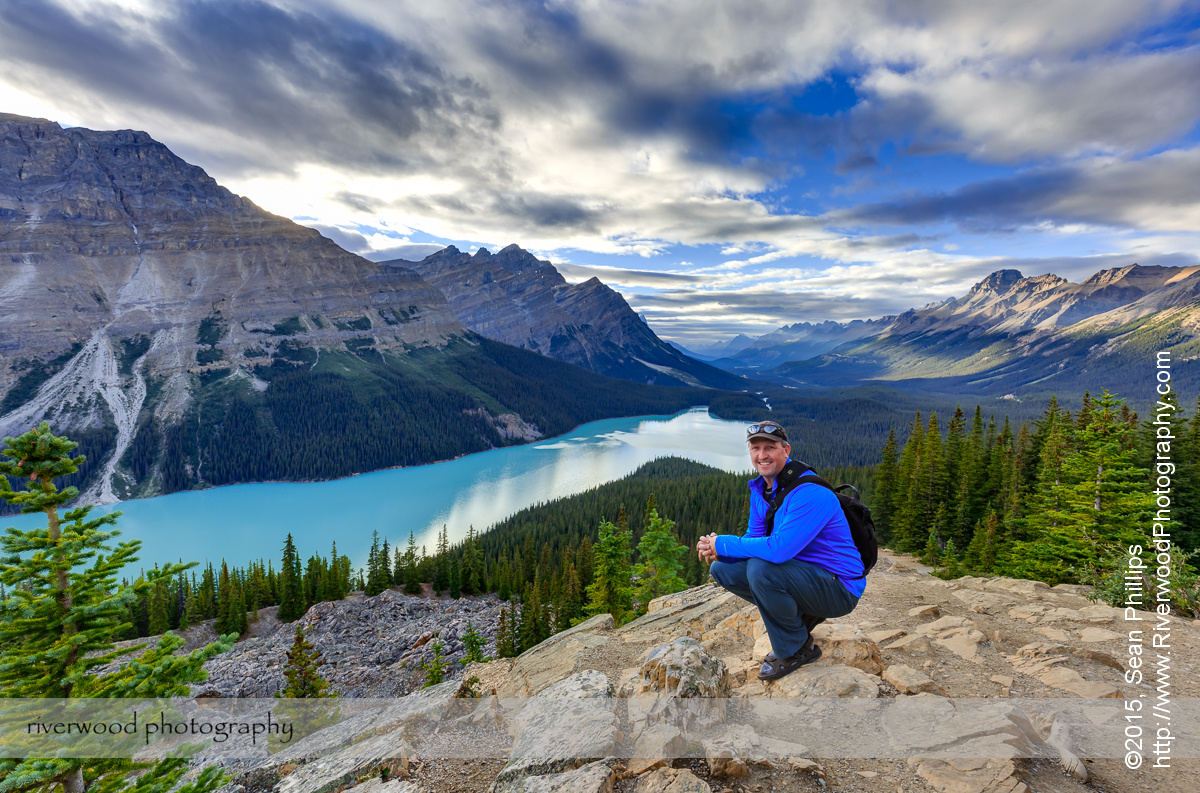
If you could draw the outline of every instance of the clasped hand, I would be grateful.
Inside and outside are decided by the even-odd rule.
[[[700,537],[697,543],[698,558],[703,561],[713,562],[718,560],[718,555],[715,549],[716,532],[712,534]]]

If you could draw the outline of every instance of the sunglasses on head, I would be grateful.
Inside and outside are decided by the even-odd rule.
[[[783,431],[781,427],[777,425],[769,423],[762,424],[754,424],[747,427],[747,434],[751,435],[759,433],[776,434],[781,434]]]

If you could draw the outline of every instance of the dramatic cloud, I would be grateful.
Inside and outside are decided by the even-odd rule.
[[[580,282],[595,277],[612,286],[619,287],[652,287],[668,288],[692,284],[702,284],[709,280],[701,276],[670,272],[659,272],[640,270],[634,270],[610,266],[582,265],[564,262],[553,262],[554,266],[569,282]]]
[[[418,258],[449,242],[499,247],[513,242],[559,260],[572,279],[591,273],[621,288],[665,333],[762,329],[807,318],[877,316],[959,293],[1001,261],[1087,263],[1195,256],[1200,219],[1199,58],[1195,1],[1058,0],[1014,9],[1005,4],[704,0],[698,2],[569,0],[514,5],[468,0],[185,0],[180,3],[10,0],[0,5],[0,109],[95,128],[141,128],[262,207],[315,226],[343,246],[372,259]]]
[[[1066,225],[1080,223],[1134,228],[1146,231],[1200,231],[1200,147],[1183,150],[1172,150],[1140,160],[1128,161],[1105,158],[1065,167],[1035,170],[1009,177],[978,182],[950,192],[902,198],[894,202],[871,204],[832,214],[831,220],[854,223],[878,223],[902,225],[954,222],[971,231],[1013,230],[1022,226],[1038,224]]]

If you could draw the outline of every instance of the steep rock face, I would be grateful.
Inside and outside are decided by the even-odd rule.
[[[157,345],[148,357],[151,372],[169,374],[206,364],[196,362],[200,322],[210,319],[209,342],[229,359],[278,339],[268,331],[294,317],[292,327],[319,343],[337,345],[347,333],[337,323],[372,330],[383,344],[429,344],[461,330],[440,294],[409,269],[380,266],[342,250],[317,232],[268,213],[220,186],[199,167],[189,165],[144,133],[132,131],[100,132],[11,116],[0,116],[0,393],[16,380],[13,363],[54,357],[102,331],[110,346],[123,338],[168,332],[174,343]]]
[[[719,387],[740,387],[740,380],[686,356],[660,340],[628,305],[622,296],[595,278],[570,286],[553,266],[513,244],[494,254],[483,248],[473,256],[451,246],[416,262],[397,260],[386,264],[410,267],[445,295],[460,322],[483,336],[582,366],[599,373],[637,381],[667,385],[703,385]]]
[[[482,338],[458,322],[441,293],[407,267],[377,264],[345,251],[319,233],[268,213],[237,196],[142,132],[65,129],[50,121],[0,115],[0,437],[19,434],[43,418],[78,442],[89,461],[74,482],[90,504],[235,482],[328,479],[392,466],[428,463],[561,432],[587,420],[686,409],[689,396],[618,382]]]

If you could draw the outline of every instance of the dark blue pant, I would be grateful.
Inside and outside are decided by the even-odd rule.
[[[757,558],[729,561],[715,561],[710,568],[711,576],[728,591],[758,606],[775,655],[779,659],[788,658],[797,652],[808,638],[809,632],[803,617],[834,618],[850,613],[858,603],[858,598],[849,592],[836,576],[818,565],[796,559],[777,564]]]

